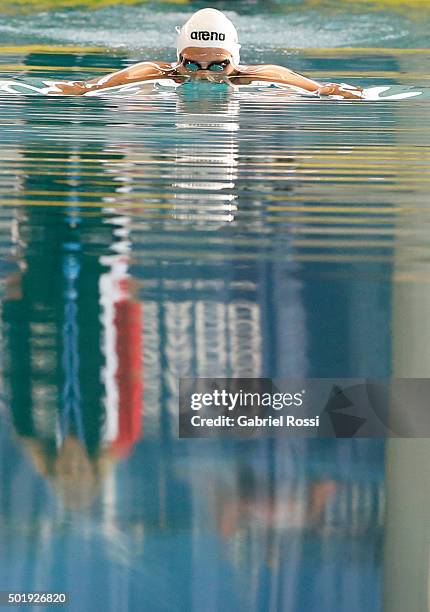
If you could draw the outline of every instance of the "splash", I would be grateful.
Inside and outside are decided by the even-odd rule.
[[[112,96],[125,98],[139,96],[146,94],[174,94],[178,88],[191,86],[198,94],[199,90],[202,95],[206,95],[207,85],[215,87],[220,84],[178,83],[170,79],[164,80],[154,80],[127,84],[119,86],[106,88],[85,93],[82,97],[89,97]],[[230,88],[240,95],[245,94],[252,96],[259,93],[275,96],[279,99],[286,101],[293,95],[297,98],[314,98],[319,99],[317,95],[298,88],[261,81],[257,81],[250,85],[235,86]],[[57,86],[59,81],[45,80],[37,84],[9,79],[11,80],[0,80],[0,93],[19,96],[28,95],[39,95],[48,96],[62,94]],[[400,86],[375,86],[363,89],[363,101],[375,101],[404,100],[425,95],[424,91],[413,90]],[[328,99],[345,101],[341,96],[327,96]]]

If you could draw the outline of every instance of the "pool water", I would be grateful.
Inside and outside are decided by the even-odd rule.
[[[399,465],[412,465],[417,448],[428,464],[428,447],[394,440],[179,440],[177,426],[179,377],[427,377],[430,370],[428,322],[430,241],[429,50],[424,49],[430,16],[424,6],[414,14],[367,6],[354,16],[340,7],[305,5],[302,13],[297,2],[260,10],[238,3],[246,60],[281,63],[320,80],[389,87],[388,93],[421,91],[415,99],[351,102],[291,96],[279,89],[239,89],[210,84],[155,88],[85,98],[40,96],[0,90],[0,250],[2,404],[0,408],[0,591],[69,591],[71,610],[232,611],[363,612],[405,610],[398,576],[420,575],[426,566],[407,547],[417,540],[428,542],[423,516],[406,538],[396,517],[401,488],[396,476]],[[146,57],[173,58],[167,31],[191,11],[191,6],[109,7],[96,12],[71,8],[6,16],[0,28],[2,80],[36,86],[48,78],[82,79],[119,68]],[[427,476],[423,462],[402,479],[414,496]],[[414,588],[417,612],[424,610],[425,580]]]

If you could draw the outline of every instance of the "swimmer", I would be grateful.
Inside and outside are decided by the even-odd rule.
[[[52,94],[81,95],[96,90],[125,85],[137,82],[165,79],[172,79],[177,82],[183,82],[190,79],[203,79],[216,82],[226,82],[232,85],[249,85],[256,81],[263,81],[288,86],[298,91],[313,93],[320,96],[336,96],[349,99],[362,99],[363,89],[356,87],[337,83],[322,84],[292,71],[285,67],[276,65],[241,65],[237,30],[231,21],[220,11],[210,8],[197,11],[182,27],[177,27],[177,61],[173,63],[158,61],[146,61],[96,79],[80,81],[56,82],[47,93]]]

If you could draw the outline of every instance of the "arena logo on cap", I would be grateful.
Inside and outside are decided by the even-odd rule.
[[[225,41],[226,35],[223,33],[204,31],[193,31],[191,34],[191,40],[208,41]]]

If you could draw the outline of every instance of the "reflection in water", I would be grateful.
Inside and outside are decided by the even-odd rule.
[[[384,524],[384,448],[382,442],[363,440],[178,440],[177,435],[177,385],[180,376],[389,376],[391,369],[391,304],[393,244],[403,178],[395,134],[384,131],[394,115],[391,107],[337,107],[338,119],[327,113],[335,108],[312,102],[280,104],[279,98],[251,98],[219,88],[184,88],[180,93],[113,99],[48,100],[42,110],[36,99],[20,98],[3,105],[5,155],[1,165],[2,225],[2,331],[5,404],[0,413],[0,589],[70,590],[73,609],[140,610],[318,610],[334,612],[380,611],[381,546]],[[366,166],[366,154],[373,145],[387,158]],[[364,119],[374,127],[362,129]]]
[[[102,480],[119,456],[127,452],[140,436],[142,411],[141,352],[142,319],[140,306],[130,295],[130,279],[127,274],[128,250],[126,221],[113,212],[107,212],[105,222],[101,224],[99,216],[79,208],[80,150],[77,146],[50,154],[67,163],[63,192],[67,200],[64,207],[34,207],[19,211],[15,218],[14,238],[19,271],[9,277],[3,309],[6,363],[5,374],[10,390],[10,407],[14,428],[39,473],[48,479],[67,507],[79,508],[88,505],[98,490]],[[21,164],[37,163],[41,158],[37,153],[22,151]],[[38,178],[28,177],[20,184],[28,192],[38,189]],[[44,180],[44,190],[57,191],[56,176]],[[110,251],[114,254],[100,256]]]

